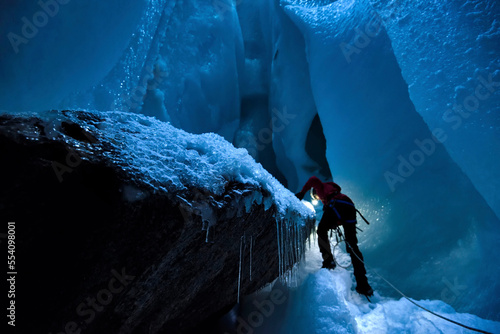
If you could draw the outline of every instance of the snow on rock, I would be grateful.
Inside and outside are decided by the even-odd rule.
[[[118,152],[119,160],[115,161],[137,179],[149,185],[158,191],[171,192],[181,191],[190,188],[211,192],[215,195],[221,195],[229,182],[236,182],[260,188],[268,192],[270,199],[263,199],[261,195],[254,195],[246,200],[247,213],[254,201],[258,204],[265,203],[269,209],[271,203],[275,204],[279,213],[284,219],[290,210],[303,217],[312,217],[312,212],[300,203],[298,199],[259,164],[255,162],[245,149],[237,149],[218,134],[210,133],[194,135],[153,118],[138,114],[121,112],[53,112],[44,113],[19,113],[15,115],[39,117],[53,125],[55,136],[62,122],[70,121],[83,126],[107,142],[111,143]],[[66,137],[69,142],[76,142],[72,137]],[[85,151],[85,147],[78,144],[77,148]]]
[[[235,304],[240,297],[253,292],[280,276],[284,276],[303,255],[305,241],[312,227],[314,211],[310,210],[271,176],[242,149],[237,149],[216,134],[193,135],[147,116],[118,112],[51,111],[40,113],[13,113],[0,115],[0,146],[5,162],[1,173],[0,212],[2,221],[15,221],[18,235],[16,255],[25,268],[19,283],[23,290],[16,293],[16,299],[33,321],[18,324],[22,332],[64,332],[67,328],[92,333],[151,333],[180,332],[191,329]]]

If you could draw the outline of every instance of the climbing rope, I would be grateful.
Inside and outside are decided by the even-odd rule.
[[[335,245],[333,245],[332,250],[332,254],[335,254],[335,251],[336,249],[344,239],[341,236],[339,239],[339,234],[337,233],[335,233],[336,241]],[[351,264],[346,266],[342,266],[337,260],[337,257],[334,256],[334,260],[335,264],[341,268],[346,269],[350,268],[352,266],[352,262]],[[331,246],[332,244],[330,241],[332,237],[332,234],[331,232],[329,242]],[[333,231],[335,230],[331,230],[332,233]]]
[[[349,268],[353,265],[351,264],[352,265],[342,266],[339,262],[338,263],[336,258],[334,255],[334,261],[338,267],[339,266],[340,268],[347,269]],[[335,254],[335,250],[338,245],[339,245],[341,241],[344,241],[342,240],[338,241],[337,242],[333,247],[333,249],[332,253]]]
[[[431,314],[449,322],[453,323],[464,328],[474,331],[487,334],[493,334],[493,333],[474,328],[463,324],[438,314],[420,305],[408,297],[390,282],[381,275],[371,268],[367,266],[365,262],[354,252],[350,253],[353,254],[364,264],[367,269],[374,273],[389,285],[404,298],[416,306]],[[337,237],[337,243],[335,247],[341,242],[343,241],[352,249],[353,249],[345,239],[342,234],[338,227],[336,231],[340,236],[340,241]],[[337,265],[339,264],[335,261]],[[341,267],[345,269],[344,267],[340,266]]]

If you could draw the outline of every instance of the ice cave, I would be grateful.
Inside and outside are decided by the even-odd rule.
[[[246,333],[320,334],[341,333],[500,333],[500,3],[496,0],[127,0],[32,0],[0,2],[0,145],[2,153],[0,242],[8,260],[4,325],[10,333]],[[342,241],[332,234],[330,240],[337,266],[334,270],[322,269],[316,227],[326,209],[308,194],[301,200],[295,196],[311,176],[340,185],[370,225],[357,216],[359,246],[374,294],[368,299],[356,292],[351,260]]]

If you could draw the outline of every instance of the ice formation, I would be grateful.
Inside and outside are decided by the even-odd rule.
[[[0,20],[5,37],[0,40],[0,91],[0,109],[11,111],[62,109],[118,110],[155,116],[156,121],[131,114],[109,114],[125,122],[106,122],[106,127],[119,129],[120,137],[113,139],[133,147],[156,136],[148,128],[148,123],[162,121],[176,137],[167,143],[157,140],[142,157],[131,151],[123,151],[129,160],[143,163],[140,171],[163,184],[182,188],[188,178],[196,186],[207,187],[200,169],[220,180],[212,188],[219,192],[227,178],[267,185],[278,203],[288,206],[290,194],[277,180],[296,192],[310,175],[327,169],[322,178],[332,175],[372,223],[359,238],[367,262],[398,283],[412,298],[442,300],[457,310],[499,320],[500,267],[494,255],[500,250],[499,211],[499,65],[500,8],[496,0],[422,1],[330,0],[181,1],[143,0],[124,5],[120,2],[44,0],[28,4],[7,2],[0,4]],[[321,128],[320,140],[326,141],[326,154],[306,146],[311,133]],[[177,152],[187,163],[181,166],[164,158],[161,152]],[[242,149],[227,157],[228,144],[222,137]],[[172,126],[203,135],[194,140],[187,133],[174,131]],[[253,163],[254,158],[276,177],[272,179]],[[380,284],[381,293],[395,298],[391,291]],[[142,122],[140,133],[133,133]]]
[[[474,333],[429,313],[411,303],[404,298],[396,299],[384,297],[376,291],[370,302],[353,291],[354,279],[351,268],[343,269],[338,266],[335,270],[320,269],[322,258],[317,248],[311,248],[306,253],[307,262],[300,265],[298,277],[299,283],[296,287],[288,288],[278,282],[245,299],[240,312],[235,319],[237,333],[252,333],[256,334],[275,333],[293,333],[297,334],[314,333],[320,334],[343,333],[389,334],[404,333]],[[449,305],[439,300],[413,300],[418,304],[431,311],[466,326],[493,333],[500,332],[500,323],[483,319],[471,314],[457,312]],[[337,248],[335,254],[340,266],[348,266],[350,261],[348,255]],[[369,277],[374,273],[368,270]]]
[[[498,91],[500,86],[500,61],[499,57],[500,33],[500,10],[496,1],[459,1],[423,4],[412,1],[399,1],[397,6],[385,7],[382,1],[372,1],[377,11],[384,15],[384,23],[404,78],[407,83],[412,102],[431,130],[440,129],[446,134],[445,146],[453,159],[463,170],[494,211],[500,218],[500,169],[493,166],[499,166],[500,144],[498,134],[500,130],[500,107]]]
[[[497,267],[489,252],[500,247],[498,224],[498,218],[468,177],[452,158],[444,144],[446,133],[430,129],[416,109],[408,93],[408,87],[403,77],[388,34],[368,1],[339,1],[323,6],[309,6],[289,5],[284,8],[304,34],[313,92],[328,145],[326,155],[335,179],[375,223],[369,226],[360,237],[367,261],[392,277],[408,294],[417,298],[448,299],[458,309],[469,312],[477,312],[486,317],[498,317],[499,304],[495,296],[499,288],[496,278]],[[465,287],[450,294],[449,282]]]

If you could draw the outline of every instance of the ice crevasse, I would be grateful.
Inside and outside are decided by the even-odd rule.
[[[5,31],[26,39],[20,43],[8,38],[0,39],[0,89],[11,93],[0,95],[0,109],[10,111],[60,109],[121,110],[149,115],[192,133],[217,133],[236,146],[246,149],[292,191],[297,191],[310,175],[327,169],[372,223],[358,237],[367,262],[413,298],[445,301],[457,310],[499,321],[500,266],[494,255],[500,250],[499,212],[500,146],[498,141],[500,94],[499,62],[500,10],[495,0],[425,1],[328,0],[192,1],[141,0],[123,5],[121,1],[87,2],[41,1],[58,4],[58,15],[47,15],[47,24],[28,31],[38,12],[45,12],[38,1],[27,4],[1,3],[0,18]],[[326,149],[322,162],[306,144],[319,122]],[[384,296],[398,297],[374,276],[374,283]],[[203,136],[207,141],[222,140],[208,134]],[[454,284],[465,288],[453,293]],[[199,155],[195,148],[185,154]]]

